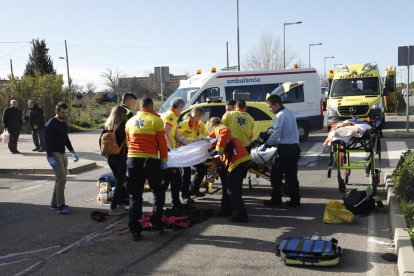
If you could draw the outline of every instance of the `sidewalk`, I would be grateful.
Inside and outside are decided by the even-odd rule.
[[[46,153],[31,152],[34,146],[31,135],[25,134],[19,137],[18,149],[22,154],[11,154],[8,149],[7,144],[0,144],[0,170],[0,174],[54,174],[46,159]],[[107,164],[105,158],[101,156],[98,143],[100,132],[98,129],[97,131],[92,131],[69,134],[73,146],[80,158],[80,162],[74,163],[69,152],[68,155],[69,163],[68,168],[70,174],[75,174]],[[401,139],[414,138],[414,115],[410,115],[409,133],[406,129],[406,115],[386,114],[386,125],[383,131],[384,138]],[[327,130],[318,131],[318,135],[327,135]]]
[[[18,149],[22,154],[11,154],[8,148],[7,144],[0,144],[0,174],[53,174],[53,171],[46,159],[46,153],[33,152],[34,145],[31,135],[27,134],[24,134],[19,136]],[[89,132],[73,133],[69,134],[72,144],[80,159],[77,163],[74,162],[70,153],[67,153],[68,157],[68,169],[70,174],[75,174],[101,166],[105,165],[106,161],[104,157],[100,155],[98,142],[100,134],[100,131],[87,131]]]

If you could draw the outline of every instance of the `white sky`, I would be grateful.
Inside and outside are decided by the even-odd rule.
[[[56,70],[66,78],[66,62],[58,57],[65,56],[64,41],[67,39],[71,79],[80,86],[92,81],[99,89],[104,89],[103,80],[99,75],[108,68],[121,71],[127,76],[143,76],[153,71],[153,66],[170,66],[170,72],[174,74],[192,73],[197,69],[208,70],[212,67],[222,68],[226,66],[226,41],[229,42],[230,65],[237,65],[237,41],[236,0],[216,0],[202,1],[186,0],[130,1],[90,0],[86,1],[78,0],[59,1],[1,0],[0,79],[6,78],[10,72],[10,59],[13,60],[14,73],[19,76],[23,73],[30,51],[29,41],[35,38],[45,39]],[[286,44],[307,65],[309,44],[323,42],[322,46],[311,46],[311,64],[322,74],[324,69],[324,57],[335,55],[335,59],[327,59],[327,69],[337,64],[377,62],[383,71],[387,65],[397,65],[397,46],[414,45],[414,0],[387,1],[383,0],[313,1],[299,0],[282,1],[278,0],[239,0],[240,32],[240,44],[241,60],[257,44],[263,33],[269,33],[283,40],[283,23],[300,21],[304,23],[286,27]]]

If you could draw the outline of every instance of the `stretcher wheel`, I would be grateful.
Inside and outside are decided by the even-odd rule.
[[[346,185],[343,179],[339,179],[341,180],[338,180],[339,187],[339,191],[342,193],[345,193],[346,191]]]
[[[380,177],[379,170],[377,169],[375,169],[375,171],[371,179],[371,183],[374,195],[375,194],[377,193],[377,187],[380,181]]]

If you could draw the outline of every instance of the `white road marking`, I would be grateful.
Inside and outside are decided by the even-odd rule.
[[[407,146],[405,142],[403,141],[386,141],[387,148],[388,158],[390,165],[391,168],[397,167],[396,166],[400,158],[402,151],[406,150],[407,148]]]
[[[37,185],[22,189],[19,191],[25,191],[38,188],[39,187],[45,186],[41,184],[39,185]]]
[[[3,256],[0,256],[0,260],[1,260],[17,256],[25,254],[28,254],[40,252],[61,247],[61,245],[57,245],[55,246],[49,247],[35,250],[22,252],[15,253],[11,253]]]

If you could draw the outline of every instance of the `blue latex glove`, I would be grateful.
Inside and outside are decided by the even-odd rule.
[[[75,162],[79,161],[79,158],[77,154],[75,154],[77,153],[73,151],[72,153],[73,161]]]
[[[265,152],[266,151],[268,147],[267,144],[264,144],[262,145],[258,148],[259,153],[260,152]]]
[[[217,142],[218,140],[218,138],[212,138],[214,139],[210,139],[210,143],[212,144]]]
[[[47,157],[47,160],[51,167],[54,168],[57,166],[57,163],[54,157],[50,156],[52,157]]]
[[[164,170],[168,169],[168,167],[167,163],[163,162],[161,162],[161,169]]]

